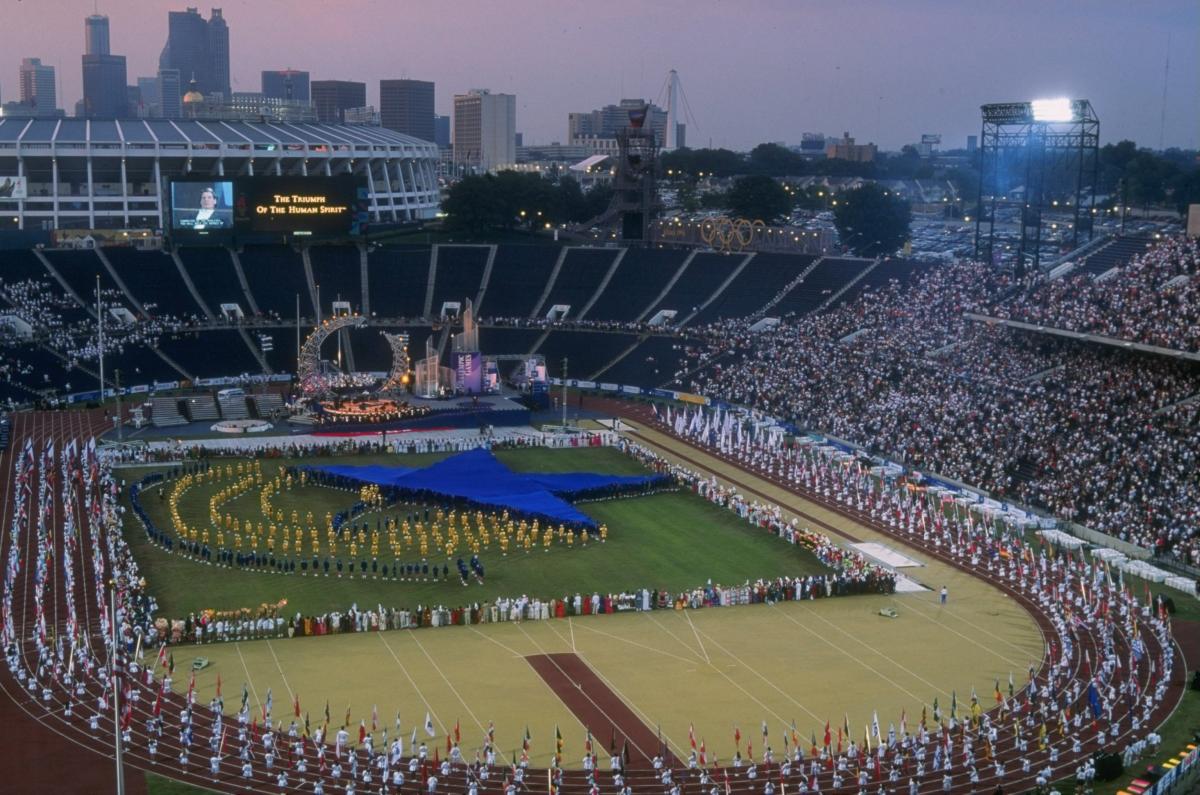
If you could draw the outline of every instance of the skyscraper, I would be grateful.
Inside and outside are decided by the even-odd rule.
[[[433,141],[435,136],[434,127],[434,82],[405,79],[380,80],[380,108],[381,126],[427,141]]]
[[[345,111],[351,108],[359,108],[366,105],[366,84],[360,82],[336,80],[311,81],[311,100],[316,107],[319,121],[326,123],[343,123],[345,119]]]
[[[301,101],[306,102],[310,101],[310,77],[309,72],[300,70],[287,69],[283,70],[261,71],[261,93],[269,98]]]
[[[92,55],[86,54],[82,56],[83,80],[83,110],[86,117],[122,118],[128,114],[128,99],[126,77],[126,56],[110,55]]]
[[[168,12],[168,39],[160,56],[159,69],[173,69],[179,72],[182,92],[192,79],[196,80],[198,90],[206,96],[218,94],[227,99],[231,93],[230,78],[229,29],[219,8],[212,9],[210,19],[206,21],[194,6],[183,12]]]
[[[85,18],[85,55],[110,55],[109,21],[107,16],[95,14]]]
[[[85,53],[82,57],[83,83],[83,110],[86,117],[101,117],[118,118],[129,114],[129,95],[126,79],[126,60],[124,56],[110,54],[109,22],[107,16],[93,15],[85,18]]]
[[[443,116],[439,115],[434,117],[434,142],[440,147],[449,147],[451,139],[451,120],[449,116]]]
[[[182,118],[182,94],[186,83],[182,81],[179,69],[160,69],[157,76],[159,114],[161,118],[173,119]]]
[[[54,67],[42,64],[40,58],[23,58],[19,73],[20,93],[20,102],[34,109],[36,115],[56,116],[57,105]]]
[[[512,166],[516,163],[515,140],[515,123],[516,111],[515,94],[495,94],[483,89],[473,89],[465,95],[454,95],[454,114],[452,128],[452,143],[455,166],[471,171],[482,172],[495,171]]]

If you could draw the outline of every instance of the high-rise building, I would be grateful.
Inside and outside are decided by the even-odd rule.
[[[230,80],[229,30],[220,8],[211,9],[210,20],[205,20],[194,6],[183,12],[168,12],[168,40],[161,53],[159,63],[160,70],[167,69],[178,70],[181,80],[180,91],[184,91],[191,80],[195,79],[199,91],[207,96],[219,95],[227,99],[231,93]]]
[[[435,87],[433,82],[407,79],[389,79],[380,81],[380,114],[382,126],[395,131],[427,141],[434,141],[434,99]]]
[[[157,77],[137,77],[137,86],[141,103],[140,108],[130,110],[138,110],[134,115],[149,118],[161,118],[161,98],[159,81]]]
[[[345,111],[352,108],[360,108],[366,106],[366,84],[361,82],[336,80],[324,80],[310,82],[311,100],[316,107],[318,119],[326,123],[343,123],[345,119]]]
[[[265,70],[261,72],[261,93],[268,98],[306,102],[310,101],[310,74],[306,71],[285,69],[283,70]]]
[[[23,58],[20,68],[19,77],[21,103],[32,108],[35,115],[54,116],[57,110],[57,104],[55,82],[55,71],[53,66],[43,65],[40,58]]]
[[[105,55],[110,54],[109,20],[107,16],[95,14],[85,18],[85,45],[84,52],[88,55]]]
[[[82,57],[83,81],[83,103],[84,115],[89,118],[96,117],[119,118],[128,115],[126,71],[126,56],[112,55],[84,55]]]
[[[641,99],[622,99],[618,105],[610,105],[588,112],[568,113],[568,142],[575,144],[579,144],[581,139],[615,139],[617,132],[629,126],[629,111],[645,107],[647,111],[644,127],[653,130],[659,146],[664,146],[666,139],[667,111]]]
[[[159,114],[161,118],[172,119],[182,118],[182,95],[185,85],[178,69],[159,69],[157,77]]]
[[[443,116],[439,115],[434,117],[434,142],[440,147],[449,147],[451,138],[450,127],[451,120],[449,116]]]
[[[494,94],[482,89],[474,89],[466,94],[454,96],[454,113],[452,129],[452,143],[456,168],[479,172],[495,171],[515,165],[516,99],[513,94]]]

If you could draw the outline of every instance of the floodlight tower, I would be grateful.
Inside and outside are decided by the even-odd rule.
[[[998,210],[1015,209],[1020,232],[1013,270],[1019,275],[1041,266],[1043,214],[1048,212],[1069,225],[1071,250],[1092,237],[1099,156],[1099,121],[1089,101],[1060,98],[1025,102],[982,105],[983,120],[980,141],[980,184],[975,210],[975,256],[997,265],[1001,258],[994,246]]]
[[[664,151],[673,151],[678,148],[678,107],[679,77],[676,69],[671,69],[668,78],[666,134]]]

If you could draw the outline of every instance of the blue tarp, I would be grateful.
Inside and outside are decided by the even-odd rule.
[[[478,504],[590,527],[596,527],[595,521],[573,507],[568,500],[609,489],[638,488],[664,480],[663,476],[616,476],[593,473],[514,473],[487,450],[481,448],[457,454],[424,468],[412,468],[396,466],[324,466],[311,468],[316,471],[364,483],[467,500]]]

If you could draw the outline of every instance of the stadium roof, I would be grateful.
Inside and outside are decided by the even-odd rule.
[[[210,144],[216,142],[239,145],[258,143],[289,145],[306,144],[310,146],[371,145],[436,148],[436,144],[380,127],[335,124],[228,121],[177,119],[127,119],[113,120],[0,118],[0,141],[16,141],[23,144],[72,143],[110,144],[130,143],[143,144],[156,142]]]

